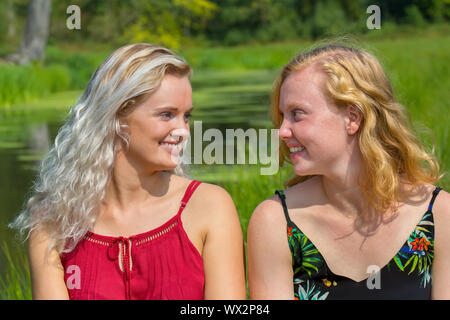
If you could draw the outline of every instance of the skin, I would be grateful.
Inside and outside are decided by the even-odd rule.
[[[92,231],[101,235],[127,237],[145,232],[160,226],[176,214],[185,191],[191,180],[174,175],[164,170],[170,170],[176,167],[173,155],[161,146],[159,142],[174,140],[170,135],[175,130],[183,129],[189,132],[188,118],[192,108],[192,89],[188,78],[166,74],[159,88],[142,103],[121,119],[121,123],[128,125],[130,142],[128,150],[122,149],[118,151],[111,180],[97,220]],[[189,238],[202,257],[205,271],[205,299],[245,299],[246,294],[243,252],[243,238],[237,212],[232,199],[226,191],[220,187],[203,182],[193,194],[181,216],[183,226]],[[57,251],[52,252],[47,263],[42,259],[47,246],[47,238],[41,233],[30,236],[30,257],[33,299],[69,299],[64,280],[64,272]]]
[[[362,159],[356,135],[361,125],[361,116],[356,108],[350,106],[338,108],[326,95],[325,82],[326,77],[316,65],[310,65],[288,76],[281,88],[279,109],[284,118],[278,134],[289,146],[302,146],[306,148],[293,158],[293,167],[296,175],[316,175],[310,179],[285,190],[287,206],[291,220],[302,230],[321,253],[332,272],[358,282],[365,281],[370,275],[367,271],[368,265],[376,265],[382,268],[394,257],[426,211],[435,186],[430,185],[413,186],[407,183],[401,184],[401,193],[407,197],[396,212],[385,212],[383,221],[373,225],[375,233],[368,235],[355,229],[354,222],[368,205],[356,183],[362,163]],[[286,222],[280,200],[276,195],[259,204],[249,221],[247,244],[248,252],[249,290],[251,299],[294,299],[292,260],[286,233]],[[436,199],[433,209],[435,225],[435,255],[432,271],[432,299],[450,299],[450,257],[448,253],[450,221],[450,196],[443,189]]]

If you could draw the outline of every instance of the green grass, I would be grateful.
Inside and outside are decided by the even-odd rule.
[[[69,88],[70,78],[67,68],[63,65],[52,65],[47,67],[43,67],[37,64],[24,66],[16,66],[0,64],[0,105],[7,106],[22,101],[28,101],[33,98],[42,96],[54,92],[67,90]]]
[[[8,271],[5,278],[0,278],[0,299],[5,300],[26,300],[31,299],[31,284],[30,273],[28,263],[28,258],[24,251],[16,245],[3,241],[1,249],[2,258],[5,258]]]

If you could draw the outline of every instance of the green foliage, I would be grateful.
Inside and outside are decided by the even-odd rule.
[[[24,66],[18,66],[7,64],[0,64],[0,106],[15,104],[16,103],[29,101],[53,93],[73,89],[84,89],[93,73],[110,52],[89,53],[75,52],[68,53],[54,46],[48,46],[46,52],[46,59],[44,63],[36,63]]]
[[[53,2],[51,34],[57,39],[70,39],[76,41],[83,41],[90,39],[101,42],[111,43],[115,46],[132,42],[149,42],[166,46],[176,49],[189,39],[192,33],[202,29],[207,21],[211,18],[217,9],[216,5],[207,0],[154,0],[150,1],[136,0],[125,1],[117,0],[62,0],[62,1]],[[70,5],[79,5],[81,12],[81,30],[67,30],[66,25],[66,8]]]
[[[22,101],[27,101],[44,95],[53,92],[68,90],[70,82],[70,75],[68,69],[63,65],[54,64],[44,68],[41,64],[35,64],[24,66],[0,65],[0,105],[8,105]]]
[[[413,5],[406,8],[406,12],[405,21],[407,24],[411,24],[417,26],[417,27],[421,27],[425,25],[425,21],[419,9],[416,5]]]
[[[181,45],[185,38],[189,37],[190,33],[203,27],[206,21],[211,18],[217,6],[206,0],[174,0],[170,1],[164,0],[157,0],[150,2],[136,2],[137,5],[136,10],[140,13],[137,22],[133,23],[125,30],[123,40],[134,42],[147,42],[159,44],[167,46],[173,49],[178,49]]]
[[[24,251],[16,245],[9,244],[3,241],[0,253],[0,256],[6,263],[8,271],[5,278],[0,278],[0,300],[30,300],[32,297],[30,284],[31,284],[30,272],[28,262],[28,257]]]
[[[52,2],[49,44],[55,44],[68,41],[81,43],[90,42],[108,43],[115,47],[126,43],[143,41],[167,46],[177,50],[186,44],[213,43],[217,45],[233,45],[253,43],[266,43],[274,41],[283,41],[297,38],[312,39],[349,32],[358,33],[367,33],[366,20],[368,16],[366,12],[367,6],[375,4],[381,8],[382,24],[390,23],[395,25],[402,24],[420,28],[431,23],[447,23],[450,19],[450,0],[301,0],[249,0],[245,1],[229,0],[128,0],[60,0]],[[20,43],[27,15],[28,0],[5,0],[0,3],[0,42],[4,44],[0,49],[0,54],[14,50]],[[66,26],[66,21],[69,16],[65,11],[69,5],[78,5],[81,11],[81,30],[69,30]],[[12,25],[16,31],[13,37],[7,32]],[[13,8],[13,19],[8,13]]]
[[[69,87],[72,89],[81,89],[85,88],[91,76],[97,68],[110,52],[91,52],[87,53],[72,51],[68,52],[57,47],[53,46],[48,46],[46,52],[46,58],[45,62],[47,65],[58,64],[64,65],[66,67],[70,77],[70,83]]]
[[[312,18],[309,22],[310,24],[311,32],[310,36],[317,38],[324,35],[335,35],[345,31],[347,22],[345,13],[339,3],[332,0],[328,0],[324,2],[318,2],[315,8]]]

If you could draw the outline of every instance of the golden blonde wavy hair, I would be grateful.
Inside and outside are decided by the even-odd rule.
[[[293,58],[282,70],[280,75],[274,84],[272,95],[271,117],[275,127],[279,129],[283,120],[279,108],[280,89],[285,79],[292,73],[298,71],[311,64],[317,64],[327,76],[326,87],[329,95],[339,107],[354,105],[362,114],[362,122],[358,132],[359,146],[363,159],[363,167],[359,180],[360,188],[371,206],[378,212],[383,212],[400,202],[399,186],[403,178],[410,184],[436,183],[439,179],[439,165],[437,159],[430,153],[426,152],[422,144],[412,132],[412,124],[406,109],[395,99],[391,85],[380,63],[376,57],[363,50],[339,45],[326,45],[301,54]],[[286,161],[291,163],[288,148],[282,140],[280,146],[280,166]],[[285,183],[286,186],[291,186],[306,180],[312,176],[294,176]]]

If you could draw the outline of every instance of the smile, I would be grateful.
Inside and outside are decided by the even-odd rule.
[[[306,148],[304,147],[290,147],[289,149],[291,153],[294,153],[302,151]]]
[[[181,142],[168,142],[162,141],[164,142],[159,142],[159,145],[164,149],[173,155],[178,155],[181,151]]]
[[[177,147],[181,144],[179,143],[175,143],[163,142],[159,142],[159,146],[160,145],[171,147]]]

